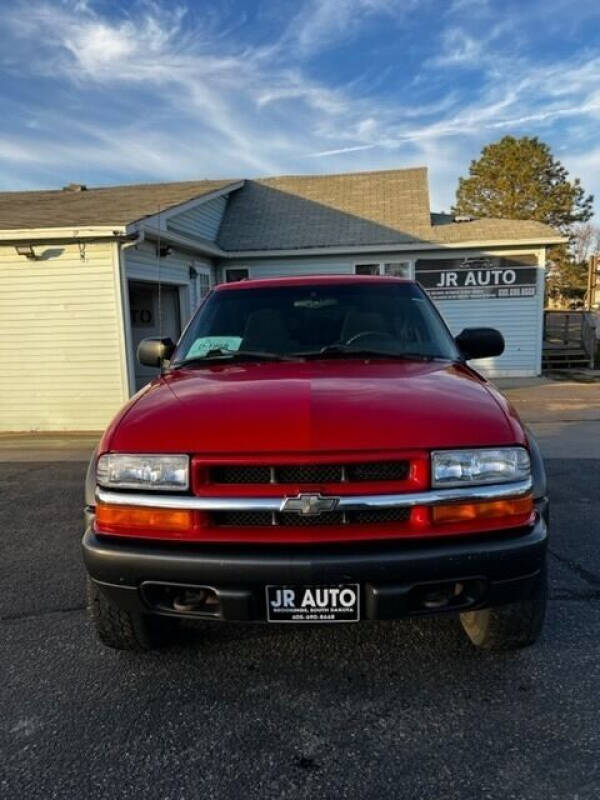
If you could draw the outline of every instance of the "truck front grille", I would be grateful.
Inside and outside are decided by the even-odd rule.
[[[363,462],[344,464],[300,464],[265,466],[247,465],[212,466],[210,470],[210,482],[218,484],[312,484],[354,482],[404,481],[409,477],[410,465],[408,460]]]
[[[264,511],[227,511],[213,512],[211,516],[213,524],[220,526],[244,527],[263,526],[303,527],[353,525],[374,525],[406,522],[410,516],[410,508],[390,508],[382,509],[349,512],[333,511],[311,516],[292,513],[284,513]]]

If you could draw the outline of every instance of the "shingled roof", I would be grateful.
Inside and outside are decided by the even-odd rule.
[[[441,246],[488,242],[556,242],[560,235],[545,224],[527,220],[483,219],[456,223],[450,215],[430,214],[427,168],[421,168],[311,176],[285,176],[245,181],[228,179],[102,187],[77,191],[76,187],[60,190],[23,192],[0,192],[0,230],[123,225],[133,223],[164,210],[228,187],[232,189],[216,243],[227,253],[302,250],[386,245],[437,244]]]
[[[224,188],[233,183],[232,179],[127,185],[103,187],[78,190],[76,186],[59,190],[8,192],[0,192],[0,229],[30,229],[114,225],[128,224],[193,199]]]
[[[430,226],[430,215],[426,168],[311,176],[285,176],[245,182],[244,187],[232,196],[219,233],[218,242],[223,249],[236,251],[307,248],[331,245],[337,246],[407,242],[414,240],[416,232]]]
[[[537,240],[541,242],[562,239],[566,240],[555,230],[546,224],[532,220],[523,220],[499,218],[481,218],[468,221],[432,226],[431,241],[442,244],[458,244],[471,241],[486,241],[486,242],[507,240],[516,241],[528,241]]]
[[[224,250],[241,252],[339,247],[427,243],[452,244],[498,240],[555,240],[558,234],[544,223],[523,220],[485,219],[454,223],[449,215],[430,215],[427,169],[422,167],[409,169],[312,176],[287,176],[246,181],[243,187],[230,196],[226,213],[219,232],[218,243]]]

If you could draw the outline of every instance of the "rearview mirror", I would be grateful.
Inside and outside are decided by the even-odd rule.
[[[175,349],[175,343],[169,338],[152,337],[143,339],[139,344],[137,350],[137,358],[140,364],[152,367],[160,367],[163,361],[170,359]]]
[[[455,341],[459,349],[465,358],[467,360],[498,356],[504,352],[505,344],[503,336],[498,330],[492,328],[483,327],[479,328],[465,328],[459,335],[455,337]]]

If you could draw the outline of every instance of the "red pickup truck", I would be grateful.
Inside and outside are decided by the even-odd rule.
[[[392,278],[333,276],[247,281],[218,286],[205,299],[176,345],[168,339],[143,340],[138,349],[138,360],[161,370],[155,379],[132,398],[106,430],[88,468],[83,552],[88,574],[89,606],[100,640],[111,647],[138,650],[160,645],[178,619],[334,624],[454,611],[475,646],[504,650],[534,643],[545,616],[548,506],[544,468],[537,445],[505,398],[467,363],[473,359],[501,354],[505,345],[501,334],[490,328],[466,329],[454,340],[436,309],[417,282]]]

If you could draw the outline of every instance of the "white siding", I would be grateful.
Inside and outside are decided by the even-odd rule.
[[[227,195],[222,195],[187,211],[174,215],[167,220],[167,229],[192,237],[200,237],[212,241],[216,240],[227,202]]]
[[[0,357],[2,361],[2,378],[0,382],[0,430],[16,431],[37,430],[102,430],[127,397],[121,318],[118,292],[119,282],[114,260],[115,247],[112,243],[86,244],[84,261],[76,244],[35,246],[35,252],[42,258],[34,262],[16,254],[14,247],[0,247]]]

